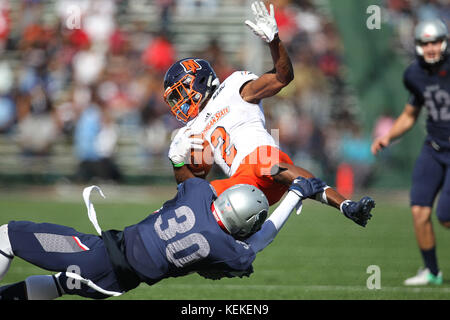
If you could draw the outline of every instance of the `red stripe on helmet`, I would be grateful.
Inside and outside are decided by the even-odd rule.
[[[217,213],[216,208],[215,210],[214,201],[211,206],[211,208],[213,215],[215,218],[217,222],[221,228],[223,230],[227,233],[229,233],[229,232],[221,220],[218,214]]]

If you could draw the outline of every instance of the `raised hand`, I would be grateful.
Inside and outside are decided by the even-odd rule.
[[[255,1],[251,6],[253,12],[255,16],[255,23],[249,20],[246,20],[245,23],[253,32],[263,40],[268,43],[272,41],[278,33],[278,29],[274,14],[274,8],[272,4],[270,4],[270,14],[268,11],[263,2],[259,2]]]

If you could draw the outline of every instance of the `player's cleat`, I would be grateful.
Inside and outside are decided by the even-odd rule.
[[[405,280],[403,284],[408,286],[425,285],[430,285],[428,284],[437,285],[441,285],[443,282],[442,272],[440,270],[437,275],[433,275],[429,270],[428,268],[423,268],[425,269],[419,269],[418,273],[414,276]]]
[[[366,196],[357,202],[349,200],[344,201],[341,205],[341,212],[348,218],[352,220],[359,225],[365,227],[368,221],[372,216],[371,211],[375,206],[375,201],[371,198]]]

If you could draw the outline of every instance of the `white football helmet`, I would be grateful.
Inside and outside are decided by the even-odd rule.
[[[237,239],[244,239],[248,237],[259,230],[267,217],[269,208],[269,203],[263,192],[254,186],[245,184],[239,184],[225,190],[213,203],[212,210],[217,221],[224,230]]]
[[[426,63],[433,64],[438,62],[444,57],[447,47],[448,35],[448,31],[447,27],[444,22],[439,19],[434,19],[432,20],[426,20],[419,23],[415,28],[415,34],[416,52],[418,56],[423,57],[423,50],[421,46],[422,45],[429,42],[442,41],[441,49],[441,53],[440,57],[432,60],[428,59],[424,59]]]

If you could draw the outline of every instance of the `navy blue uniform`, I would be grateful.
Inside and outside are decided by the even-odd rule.
[[[209,183],[201,179],[194,178],[186,181],[179,186],[177,194],[175,198],[165,203],[159,211],[149,216],[143,221],[124,230],[127,250],[127,258],[132,267],[150,283],[169,277],[181,276],[195,271],[211,278],[237,275],[249,275],[252,271],[251,264],[255,257],[255,253],[246,243],[236,240],[222,230],[216,221],[211,211],[211,205],[216,196]]]
[[[424,106],[427,110],[427,135],[423,147],[414,167],[411,194],[411,205],[427,206],[432,207],[437,194],[442,189],[437,209],[437,214],[440,221],[450,221],[450,176],[449,172],[450,162],[450,59],[446,58],[438,67],[431,69],[418,59],[411,64],[404,73],[404,83],[410,94],[409,102],[413,107],[420,108]]]
[[[206,278],[217,279],[224,277],[247,276],[253,272],[252,263],[255,258],[255,253],[249,245],[235,239],[220,228],[211,211],[211,205],[216,196],[209,183],[203,179],[192,178],[179,185],[176,197],[164,204],[162,208],[137,224],[128,227],[123,231],[126,260],[141,281],[152,284],[165,278],[181,276],[193,272],[197,272]],[[53,271],[62,272],[61,283],[65,292],[92,298],[105,298],[106,296],[85,285],[77,289],[70,285],[71,281],[64,274],[70,266],[77,266],[82,277],[90,280],[104,290],[120,292],[123,288],[119,285],[102,238],[98,236],[80,233],[71,228],[52,224],[38,224],[26,221],[8,223],[9,237],[14,254],[42,268]]]
[[[35,223],[28,221],[10,221],[8,225],[8,234],[14,255],[19,257],[41,268],[51,271],[62,273],[59,282],[66,294],[76,294],[85,297],[97,299],[108,297],[85,285],[73,281],[66,276],[66,272],[76,273],[89,280],[106,290],[118,292],[122,291],[118,283],[106,249],[101,237],[94,235],[81,233],[70,227],[47,223]]]

